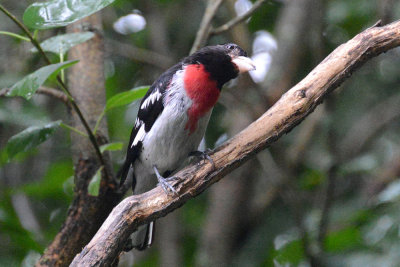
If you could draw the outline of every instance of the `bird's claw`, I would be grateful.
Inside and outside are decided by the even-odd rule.
[[[203,161],[208,160],[212,165],[215,170],[215,164],[213,160],[208,154],[208,152],[209,154],[212,150],[208,148],[204,151],[193,151],[189,153],[189,156],[192,156],[201,158]]]
[[[162,187],[165,193],[168,194],[172,192],[172,193],[176,195],[178,194],[177,192],[169,182],[164,179],[159,179],[159,183]]]
[[[172,176],[167,178],[163,177],[159,172],[156,167],[157,166],[153,166],[154,170],[158,180],[158,182],[161,186],[166,194],[168,194],[172,192],[173,194],[178,195],[178,193],[177,192],[169,182],[177,179],[177,177]]]

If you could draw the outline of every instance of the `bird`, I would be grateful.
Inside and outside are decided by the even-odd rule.
[[[132,190],[134,195],[143,193],[155,187],[159,183],[167,194],[176,192],[169,182],[174,177],[170,177],[185,161],[191,155],[200,156],[211,160],[207,154],[197,150],[206,130],[213,108],[217,102],[223,85],[241,74],[255,69],[255,65],[244,50],[239,45],[232,43],[204,47],[186,57],[163,73],[151,86],[141,101],[137,115],[130,137],[125,160],[118,173],[121,180],[119,184],[123,185],[128,175],[132,172]],[[130,237],[131,247],[142,251],[152,245],[154,233],[154,221],[141,227]]]

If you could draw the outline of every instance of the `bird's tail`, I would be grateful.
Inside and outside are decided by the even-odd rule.
[[[117,173],[117,177],[120,177],[120,185],[121,187],[124,183],[126,179],[129,172],[129,171],[131,164],[129,160],[127,159]]]
[[[155,222],[150,222],[149,224],[139,227],[137,231],[136,232],[132,234],[132,241],[133,247],[137,249],[138,250],[143,250],[149,248],[152,244],[155,231]]]
[[[148,172],[147,168],[139,164],[135,166],[135,171],[129,172],[131,164],[127,163],[133,161],[126,161],[122,166],[118,173],[121,178],[121,186],[131,172],[132,174],[132,187],[133,195],[137,195],[146,192],[155,187],[157,180],[152,172]],[[138,250],[143,250],[150,247],[152,245],[155,231],[155,222],[153,221],[146,225],[140,225],[135,232],[131,234],[130,239],[123,250],[127,251],[134,248]],[[139,179],[136,182],[136,174]]]

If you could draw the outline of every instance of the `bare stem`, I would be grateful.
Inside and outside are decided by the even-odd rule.
[[[220,34],[231,29],[232,28],[236,25],[244,21],[252,15],[259,7],[267,1],[265,0],[257,0],[247,12],[240,16],[236,17],[225,24],[217,28],[210,30],[209,35],[215,35]]]
[[[197,30],[196,38],[191,49],[190,54],[191,54],[198,50],[200,47],[204,45],[209,37],[210,33],[211,26],[211,22],[215,15],[219,7],[222,3],[225,0],[208,0],[206,9],[203,17],[198,32]]]
[[[30,42],[31,41],[27,38],[18,34],[17,34],[10,32],[4,31],[0,31],[0,34],[7,35],[24,41]]]
[[[68,107],[70,104],[70,102],[68,96],[62,92],[53,88],[51,88],[42,86],[35,92],[38,94],[43,94],[52,97],[61,101],[67,105]],[[0,90],[0,97],[3,97],[7,95],[7,94],[10,90],[10,88],[4,88]]]
[[[166,69],[173,65],[174,63],[173,59],[169,57],[150,50],[145,49],[136,47],[125,43],[114,40],[108,40],[106,44],[107,49],[109,53],[114,53],[127,58],[137,61],[146,63],[158,67],[162,69]],[[119,47],[119,49],[114,49],[115,47]]]
[[[87,137],[88,137],[87,134],[67,124],[63,123],[61,123],[61,127],[63,127],[76,133],[82,136]]]

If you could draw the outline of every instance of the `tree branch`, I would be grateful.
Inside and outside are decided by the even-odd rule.
[[[190,54],[194,53],[196,51],[205,44],[209,36],[211,27],[211,23],[213,18],[218,10],[219,6],[221,5],[224,0],[208,0],[206,9],[203,17],[198,32],[197,30],[196,38],[191,49]]]
[[[238,24],[244,21],[250,17],[260,6],[266,2],[266,0],[257,0],[247,12],[240,16],[238,16],[219,27],[214,29],[211,29],[209,35],[215,35],[220,34],[224,32],[229,30]]]
[[[338,145],[338,149],[340,157],[340,162],[345,162],[350,160],[365,150],[371,140],[393,121],[400,117],[400,94],[393,95],[373,107],[355,122]]]
[[[62,92],[53,88],[51,88],[42,86],[35,92],[38,94],[43,94],[52,97],[61,101],[68,106],[70,105],[70,102],[68,96]],[[10,89],[11,88],[4,88],[0,90],[0,97],[2,97],[6,96]]]
[[[284,134],[289,132],[297,125],[321,103],[328,93],[335,89],[348,78],[358,68],[368,60],[388,50],[400,45],[400,20],[386,26],[369,28],[335,50],[312,71],[308,76],[282,96],[280,100],[257,120],[216,150],[211,155],[215,164],[214,169],[208,161],[198,165],[188,166],[175,175],[180,178],[173,183],[178,195],[166,195],[160,186],[146,193],[129,197],[124,200],[115,208],[88,245],[75,258],[71,266],[90,266],[109,265],[118,256],[128,237],[138,226],[147,223],[165,215],[199,194],[260,151],[264,149],[274,142]]]
[[[111,52],[130,59],[153,65],[162,69],[167,69],[173,65],[174,61],[169,57],[163,55],[159,53],[141,48],[136,47],[132,45],[117,41],[113,40],[108,40],[106,44],[107,50]],[[115,49],[116,46],[119,49]],[[107,45],[110,46],[108,49]]]

